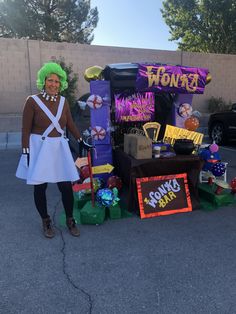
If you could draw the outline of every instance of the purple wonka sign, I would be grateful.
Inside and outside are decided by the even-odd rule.
[[[115,122],[132,122],[153,121],[154,117],[154,106],[155,102],[154,93],[150,92],[145,92],[141,93],[135,93],[131,94],[123,93],[115,95]]]
[[[144,91],[163,92],[178,93],[189,94],[187,93],[196,94],[203,94],[206,83],[206,78],[209,71],[205,68],[201,68],[180,66],[156,64],[139,64],[138,74],[136,80],[136,87],[137,91]]]

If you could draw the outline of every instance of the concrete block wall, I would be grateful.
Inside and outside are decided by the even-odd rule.
[[[0,44],[0,67],[1,71],[0,90],[0,114],[9,113],[18,113],[22,111],[23,104],[23,100],[30,91],[29,63],[27,44],[27,41],[17,40],[1,39]]]
[[[0,90],[0,132],[13,132],[20,131],[20,120],[23,106],[27,96],[37,92],[36,83],[36,75],[38,70],[44,63],[54,59],[64,58],[67,64],[72,63],[74,73],[77,73],[79,78],[77,94],[78,98],[89,91],[89,84],[83,77],[85,69],[94,65],[104,66],[111,63],[136,62],[157,62],[192,66],[205,67],[209,69],[212,75],[212,82],[206,86],[204,95],[195,95],[193,99],[193,107],[203,113],[207,113],[207,100],[212,96],[221,97],[227,101],[236,101],[236,90],[234,84],[236,69],[236,55],[209,54],[147,49],[112,47],[88,45],[63,43],[48,42],[32,40],[14,39],[8,39],[0,38],[0,67],[1,71]]]

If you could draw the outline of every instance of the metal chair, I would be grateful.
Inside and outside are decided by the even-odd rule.
[[[208,182],[209,176],[211,173],[210,171],[206,171],[202,170],[201,172],[200,170],[199,178],[199,182],[202,183]],[[227,182],[227,168],[228,162],[222,162],[225,166],[225,173],[220,177],[218,177],[216,178],[224,181]]]

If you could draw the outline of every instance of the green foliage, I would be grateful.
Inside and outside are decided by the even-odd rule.
[[[200,52],[219,53],[236,54],[236,0],[164,0],[163,3],[162,15],[166,23],[170,27],[171,40],[177,41],[179,49],[185,51]]]
[[[212,96],[208,101],[208,111],[211,113],[218,112],[230,109],[232,105],[231,102],[228,103],[220,97],[219,98],[215,97]]]
[[[68,64],[66,64],[65,59],[62,57],[61,57],[57,60],[58,59],[53,59],[53,61],[61,65],[62,69],[66,72],[67,76],[68,88],[62,92],[61,91],[61,95],[65,97],[67,100],[70,106],[72,112],[72,114],[75,109],[76,100],[77,100],[76,94],[78,83],[78,75],[74,73],[73,72],[72,67],[73,69],[73,65],[72,63]]]
[[[39,39],[49,41],[80,43],[90,44],[93,39],[93,30],[96,28],[98,20],[98,12],[97,7],[90,9],[90,1],[86,0],[29,0],[2,0],[0,3],[0,37],[11,38],[27,38],[37,40]]]

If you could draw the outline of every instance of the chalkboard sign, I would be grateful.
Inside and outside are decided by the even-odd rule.
[[[141,218],[147,218],[157,216],[173,214],[175,213],[192,211],[192,207],[188,185],[187,180],[187,173],[179,174],[140,178],[136,178],[138,197],[140,210],[140,214]]]

